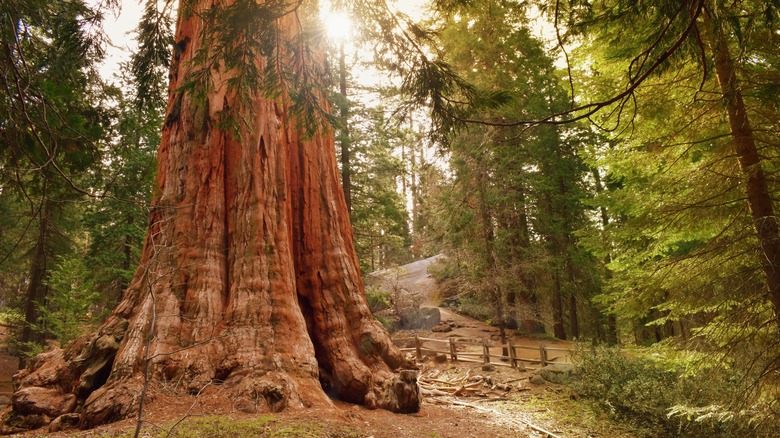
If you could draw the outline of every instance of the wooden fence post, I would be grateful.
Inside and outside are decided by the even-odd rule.
[[[418,336],[419,335],[415,335],[415,341],[416,353],[418,361],[422,361],[421,342]]]
[[[457,361],[457,355],[456,346],[453,340],[453,338],[449,338],[449,342],[451,359],[453,361]]]
[[[540,363],[542,367],[546,366],[547,364],[547,356],[544,344],[539,346],[540,358]]]
[[[487,341],[483,339],[483,359],[485,364],[490,364],[489,347]]]
[[[514,368],[517,366],[516,360],[516,356],[515,347],[511,342],[507,345],[509,346],[510,364],[511,367]]]

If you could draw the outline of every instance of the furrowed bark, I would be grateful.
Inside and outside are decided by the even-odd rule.
[[[287,94],[271,99],[255,93],[246,107],[227,85],[235,71],[213,71],[213,88],[206,91],[205,102],[178,89],[187,80],[202,39],[204,23],[196,13],[180,14],[176,37],[178,47],[171,72],[170,94],[160,148],[149,229],[138,270],[122,301],[98,332],[58,353],[41,359],[18,376],[22,388],[42,387],[77,396],[83,412],[80,427],[90,427],[134,415],[147,361],[151,383],[173,381],[194,395],[210,384],[223,384],[231,389],[222,393],[241,406],[261,411],[331,404],[322,385],[342,399],[398,412],[416,412],[421,404],[414,371],[402,371],[405,359],[370,313],[363,290],[344,195],[339,184],[333,133],[324,127],[306,138],[290,113]],[[232,135],[220,122],[233,110],[244,120],[239,135]],[[280,28],[287,38],[300,31],[293,16],[280,18]],[[202,0],[192,7],[204,12],[213,2]],[[26,415],[21,405],[14,405],[16,417]],[[259,72],[265,60],[257,59]]]

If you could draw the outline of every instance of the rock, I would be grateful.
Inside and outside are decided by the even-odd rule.
[[[562,384],[566,383],[570,380],[572,372],[574,368],[573,365],[567,364],[552,364],[544,367],[537,372],[545,380],[557,384]]]
[[[537,374],[535,374],[531,376],[529,380],[531,384],[537,385],[541,385],[545,383],[545,379],[541,376]]]
[[[509,391],[511,390],[511,386],[509,384],[503,383],[498,383],[494,385],[495,388],[493,389],[497,389],[503,391]]]
[[[235,409],[240,412],[250,414],[254,414],[258,412],[257,406],[254,401],[253,401],[247,397],[241,397],[235,401],[234,406]]]
[[[421,308],[410,311],[405,314],[401,315],[401,319],[400,322],[402,327],[410,329],[430,329],[441,323],[441,315],[440,310],[436,307],[421,307]]]
[[[379,382],[378,387],[374,391],[370,391],[366,399],[376,392],[376,407],[388,410],[395,413],[414,413],[419,412],[421,401],[421,396],[417,382],[417,372],[414,370],[405,370],[396,375],[392,375],[389,379]]]
[[[70,429],[73,429],[77,427],[80,420],[80,414],[74,413],[70,413],[68,414],[64,414],[56,418],[50,423],[48,431],[52,433]]]
[[[40,428],[45,426],[51,422],[51,417],[41,414],[23,415],[20,425],[22,428],[31,430]]]
[[[434,358],[434,362],[441,363],[447,362],[447,356],[444,354],[437,354]]]
[[[12,399],[13,408],[18,413],[24,415],[42,414],[53,418],[71,412],[76,408],[77,401],[75,394],[66,394],[59,389],[53,388],[31,387],[26,387],[13,394]]]
[[[495,366],[491,364],[486,364],[482,365],[481,369],[484,371],[490,372],[495,370]]]
[[[445,323],[441,323],[430,329],[434,332],[448,332],[452,331],[452,327],[449,325]]]

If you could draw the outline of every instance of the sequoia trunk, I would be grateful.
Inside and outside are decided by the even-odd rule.
[[[393,373],[404,365],[403,356],[371,314],[364,296],[344,195],[340,187],[333,133],[324,128],[305,138],[290,115],[289,98],[285,93],[272,100],[256,93],[246,104],[228,84],[233,71],[213,71],[213,87],[207,90],[204,101],[180,90],[194,64],[191,59],[201,47],[204,23],[199,14],[181,12],[177,28],[177,51],[171,72],[170,93],[158,160],[155,195],[140,267],[118,307],[98,332],[81,345],[69,346],[59,360],[41,360],[21,376],[22,387],[37,386],[55,387],[64,393],[74,391],[84,406],[81,424],[84,428],[135,414],[147,364],[151,381],[176,381],[193,394],[212,384],[226,384],[236,402],[263,410],[330,404],[322,386],[345,400],[401,412],[417,412],[420,400],[413,372]],[[239,136],[225,130],[223,116],[234,110],[242,120]],[[294,16],[280,18],[280,31],[289,39],[300,30]],[[193,5],[195,12],[211,8],[211,0],[202,0]],[[47,379],[54,368],[57,379]],[[257,59],[260,72],[265,60]]]

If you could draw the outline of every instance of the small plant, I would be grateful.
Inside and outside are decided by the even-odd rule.
[[[396,321],[391,319],[389,319],[379,315],[375,315],[375,319],[381,323],[385,329],[386,330],[390,333],[394,332],[396,329]]]
[[[376,314],[376,313],[389,308],[391,304],[391,294],[374,287],[366,287],[366,296],[368,303],[370,309],[372,313]]]
[[[481,302],[471,294],[464,294],[460,299],[455,309],[460,313],[485,322],[490,324],[491,319],[496,316],[490,306]]]
[[[457,278],[459,273],[459,269],[455,261],[442,256],[437,258],[428,267],[428,272],[437,282],[441,282]]]

